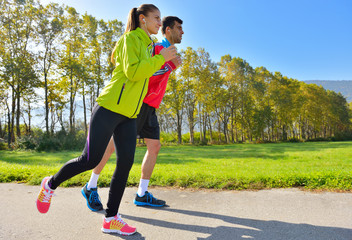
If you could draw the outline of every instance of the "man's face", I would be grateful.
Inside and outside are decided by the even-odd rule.
[[[174,28],[170,28],[171,38],[173,39],[174,43],[181,43],[182,37],[183,33],[184,35],[183,29],[181,24],[176,21],[175,22],[175,23],[173,27]]]

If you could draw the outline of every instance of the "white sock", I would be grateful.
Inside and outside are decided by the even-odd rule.
[[[148,189],[149,181],[151,180],[145,179],[140,179],[139,187],[137,192],[138,196],[142,197],[143,195],[144,197],[145,193]]]
[[[88,183],[87,188],[88,190],[92,188],[97,188],[97,183],[99,176],[99,174],[94,174],[96,173],[92,172],[91,177]]]
[[[108,222],[109,222],[114,219],[114,217],[110,217],[106,218],[105,216],[105,221]]]

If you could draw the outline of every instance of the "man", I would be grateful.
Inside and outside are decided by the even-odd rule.
[[[159,125],[155,111],[160,105],[165,93],[168,78],[171,72],[172,71],[182,64],[180,57],[178,57],[164,64],[149,80],[148,91],[146,96],[137,119],[137,133],[139,137],[144,139],[147,146],[147,150],[142,163],[141,177],[138,190],[134,202],[138,206],[148,206],[159,207],[164,206],[167,202],[155,198],[152,194],[148,192],[149,181],[153,171],[161,145],[160,140],[160,130]],[[97,183],[100,173],[108,160],[115,149],[112,137],[100,163],[93,171],[90,180],[82,189],[82,195],[86,198],[88,208],[93,211],[98,211],[103,209],[97,190]],[[177,17],[169,16],[162,19],[162,33],[164,37],[161,43],[155,44],[154,50],[153,54],[157,54],[163,49],[177,43],[181,43],[183,33],[182,25],[183,21]]]

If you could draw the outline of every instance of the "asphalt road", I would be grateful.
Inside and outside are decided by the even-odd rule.
[[[96,213],[92,212],[87,208],[85,199],[81,195],[80,188],[58,188],[55,193],[50,210],[47,214],[41,214],[37,211],[35,201],[40,187],[12,183],[8,184],[0,184],[0,239],[90,239],[169,240],[190,240],[194,239],[221,240],[253,239],[262,240],[352,240],[352,193],[333,193],[329,192],[315,193],[293,189],[282,189],[255,191],[195,191],[175,189],[155,188],[150,189],[154,196],[167,201],[169,207],[159,208],[137,207],[132,203],[137,188],[127,188],[120,209],[120,213],[126,222],[137,227],[137,233],[131,236],[124,236],[102,233],[100,229],[102,225],[103,211]],[[107,202],[108,191],[107,187],[99,190],[103,205]]]

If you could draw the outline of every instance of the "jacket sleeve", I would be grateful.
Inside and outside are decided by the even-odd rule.
[[[171,61],[166,62],[165,64],[168,68],[170,72],[176,69],[176,68],[175,64]]]
[[[169,71],[171,72],[175,70],[176,68],[175,64],[170,60],[171,61],[166,62],[162,67],[166,66],[168,70]],[[164,47],[161,45],[156,45],[155,48],[155,54],[160,54],[160,52]]]
[[[150,58],[144,59],[146,58],[141,57],[140,48],[143,51],[148,51],[145,47],[145,49],[141,48],[140,44],[142,44],[138,38],[130,35],[125,35],[122,43],[121,43],[120,58],[120,63],[121,61],[123,71],[127,78],[132,81],[136,81],[143,80],[152,76],[165,62],[164,57],[160,54]]]

